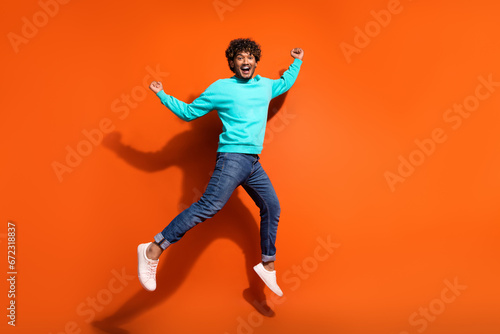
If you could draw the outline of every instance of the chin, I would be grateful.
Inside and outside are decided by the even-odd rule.
[[[241,74],[243,78],[250,79],[248,78],[252,78],[254,73],[253,72],[249,73],[249,74],[245,76],[244,74]]]

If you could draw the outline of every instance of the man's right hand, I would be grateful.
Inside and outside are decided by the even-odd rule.
[[[163,90],[163,87],[161,82],[159,81],[154,81],[150,84],[149,88],[156,94],[162,90]]]

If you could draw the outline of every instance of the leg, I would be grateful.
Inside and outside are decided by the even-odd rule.
[[[269,178],[258,160],[252,172],[249,177],[242,185],[260,209],[260,215],[261,219],[260,226],[261,245],[262,255],[262,261],[268,270],[274,270],[274,262],[276,259],[276,249],[275,245],[278,225],[281,210],[278,198]]]
[[[270,289],[280,297],[284,294],[278,285],[276,279],[276,272],[274,268],[274,262],[276,258],[276,250],[275,245],[278,223],[280,215],[280,207],[278,199],[274,189],[267,175],[258,161],[255,162],[252,172],[247,180],[243,184],[244,188],[260,209],[261,222],[260,227],[262,258],[262,262],[255,266],[254,270]]]
[[[180,240],[185,233],[199,223],[214,216],[226,203],[235,189],[246,179],[251,172],[253,164],[248,155],[233,153],[218,153],[214,171],[206,189],[200,200],[194,203],[188,208],[175,217],[165,229],[154,237],[154,243],[147,243],[138,245],[138,274],[140,282],[146,290],[153,291],[156,289],[156,270],[158,263],[158,259],[162,252],[170,245]]]
[[[170,245],[176,242],[182,238],[186,232],[198,224],[215,215],[226,203],[235,189],[247,178],[251,171],[251,162],[244,155],[231,153],[218,153],[217,156],[215,169],[204,193],[200,199],[178,215],[168,224],[162,232],[157,234],[154,238],[157,245],[152,247],[152,250],[160,248],[164,250]]]
[[[266,261],[268,262],[263,262],[263,265],[266,270],[271,271],[275,270],[274,261]]]

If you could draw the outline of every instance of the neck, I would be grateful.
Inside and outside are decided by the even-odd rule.
[[[240,77],[236,75],[233,76],[233,77],[239,80],[243,81],[247,81],[252,79],[254,77],[246,78]]]

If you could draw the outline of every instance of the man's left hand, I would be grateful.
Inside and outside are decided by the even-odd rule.
[[[301,48],[295,48],[291,50],[291,56],[298,59],[303,60],[304,52]]]

